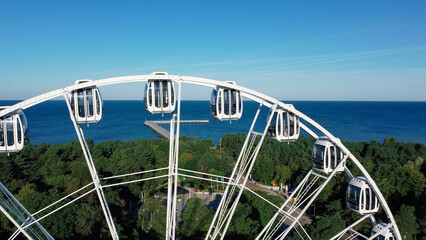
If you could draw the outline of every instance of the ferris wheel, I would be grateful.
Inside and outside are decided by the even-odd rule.
[[[276,212],[263,229],[252,239],[285,239],[290,233],[303,239],[312,239],[309,233],[300,222],[301,218],[311,206],[322,191],[337,174],[345,174],[349,179],[345,198],[347,207],[359,214],[358,220],[348,224],[331,239],[382,239],[387,240],[402,239],[393,215],[380,190],[369,174],[358,160],[339,140],[317,123],[291,105],[255,91],[238,85],[234,82],[225,82],[202,78],[176,75],[169,75],[164,72],[156,72],[148,75],[141,75],[118,77],[96,80],[79,80],[73,85],[37,96],[8,107],[0,107],[0,152],[7,153],[20,151],[28,141],[28,124],[24,113],[25,109],[54,98],[64,97],[92,179],[91,183],[45,207],[34,213],[30,213],[0,181],[0,211],[15,225],[16,231],[8,239],[15,239],[20,233],[29,239],[54,239],[42,225],[43,219],[93,192],[97,195],[112,239],[120,239],[104,192],[104,188],[162,178],[167,179],[168,184],[167,193],[166,239],[175,239],[178,222],[177,211],[178,180],[179,176],[191,177],[203,180],[218,182],[210,177],[219,177],[226,180],[226,187],[205,239],[224,239],[244,190],[251,192],[275,208]],[[126,176],[143,174],[147,172],[167,171],[166,174],[130,181],[111,184],[103,184],[106,179],[118,179],[124,175],[103,178],[99,177],[81,125],[101,121],[103,114],[103,104],[98,87],[129,82],[145,82],[144,102],[146,110],[153,114],[171,113],[170,126],[169,159],[168,166],[143,172],[125,174]],[[256,102],[259,106],[230,176],[220,176],[202,172],[202,177],[187,174],[188,172],[201,173],[178,167],[179,138],[180,134],[181,90],[186,84],[197,85],[212,88],[210,103],[210,112],[213,117],[221,121],[231,121],[240,119],[243,112],[243,98]],[[312,167],[281,206],[276,205],[249,188],[247,182],[259,152],[266,137],[285,143],[296,141],[300,135],[302,129],[316,140],[312,148]],[[366,235],[356,231],[356,226],[367,219],[371,220],[371,234]],[[257,120],[262,109],[268,109],[267,122]],[[348,164],[361,172],[361,176],[353,176]],[[88,191],[66,203],[63,202],[83,190]],[[254,125],[262,127],[263,131],[257,132]],[[380,207],[384,213],[377,217]],[[320,132],[322,137],[315,133]]]

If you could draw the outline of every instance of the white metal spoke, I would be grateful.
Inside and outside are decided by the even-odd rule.
[[[186,174],[178,173],[178,176],[181,176],[189,178],[197,179],[202,180],[209,181],[217,183],[223,183],[223,182],[218,180],[202,177],[195,176]],[[234,185],[240,188],[241,186],[240,184],[232,183],[230,184],[233,185]]]
[[[293,228],[300,218],[306,211],[310,206],[316,198],[321,192],[329,182],[334,176],[337,173],[337,169],[344,164],[347,158],[347,156],[345,156],[343,160],[339,163],[337,168],[330,174],[326,181],[322,183],[320,187],[316,190],[315,194],[311,197],[309,201],[296,218],[296,220],[285,230],[280,238],[280,240],[284,239]]]
[[[166,231],[166,240],[174,240],[176,237],[177,215],[177,196],[178,174],[179,143],[180,131],[180,119],[181,97],[181,83],[182,82],[178,81],[178,85],[179,87],[177,97],[177,114],[173,114],[170,123],[170,138],[169,153],[169,158],[168,191],[167,208]],[[176,125],[176,131],[175,128],[175,123]]]
[[[260,109],[259,108],[253,121],[252,126],[246,139],[246,143],[251,136],[252,138],[249,148],[243,148],[247,146],[245,143],[241,151],[240,156],[242,156],[241,161],[237,161],[234,171],[229,182],[240,183],[241,179],[243,182],[241,187],[232,204],[228,210],[228,207],[233,197],[233,194],[235,190],[235,186],[231,187],[230,195],[228,197],[225,193],[227,192],[225,189],[225,192],[221,200],[221,204],[226,197],[225,203],[220,205],[216,212],[214,220],[213,220],[208,233],[205,239],[215,239],[218,237],[223,240],[237,206],[240,198],[245,188],[246,183],[248,179],[255,162],[272,119],[272,114],[275,110],[277,105],[274,105],[262,135],[253,152],[250,150],[254,147],[255,139],[258,134],[253,134],[253,128],[258,116]],[[218,214],[220,215],[216,223],[215,219]],[[238,174],[235,173],[238,168]],[[227,190],[230,186],[228,183]],[[245,178],[242,177],[245,175]]]
[[[41,217],[35,221],[25,226],[25,228],[29,227],[38,222],[51,215],[60,210],[73,203],[82,198],[95,191],[97,189],[93,189],[89,191],[80,196],[65,204],[50,212],[42,217]]]
[[[330,240],[339,239],[350,229],[351,229],[360,223],[367,218],[371,216],[370,215],[366,215],[364,216],[352,224],[350,225],[346,228],[334,236],[335,237],[330,238]]]
[[[231,192],[231,197],[235,188],[231,187],[235,183],[233,179],[231,177],[228,182],[217,210],[213,219],[210,227],[206,237],[206,240],[210,238],[211,238],[211,234],[213,230],[216,231],[217,227],[215,224],[216,220],[217,221],[219,226],[222,221],[225,210],[229,204],[228,196],[228,192]],[[245,153],[244,151],[247,147],[250,138],[250,134],[253,130],[255,124],[261,108],[261,106],[260,105],[253,120],[251,127],[243,145],[242,149],[240,153],[232,173],[231,176],[234,176],[235,175],[239,165],[241,161],[242,156],[246,154]],[[226,207],[222,207],[225,205]]]
[[[77,190],[58,200],[53,203],[52,203],[40,210],[32,214],[32,216],[35,216],[41,213],[63,201],[77,193],[80,192],[93,184],[94,183],[90,183]],[[17,235],[19,232],[19,228],[18,230],[8,239],[14,239]],[[65,206],[62,206],[48,214],[49,215],[63,208]],[[76,198],[77,200],[81,198],[83,196],[79,196],[81,197]],[[45,218],[46,216],[42,217]],[[27,220],[29,220],[28,217]],[[38,222],[40,220],[39,218]],[[91,192],[94,190],[90,191]],[[24,226],[23,224],[22,226]]]
[[[164,174],[166,175],[161,175],[152,177],[139,179],[128,181],[123,182],[119,183],[110,184],[101,186],[103,188],[107,188],[112,187],[125,185],[133,183],[142,182],[156,179],[165,178],[169,176],[168,174]]]
[[[60,199],[53,203],[38,211],[33,214],[34,216],[41,213],[42,212],[55,205],[64,200],[81,191],[92,185],[94,183],[90,183],[77,190]]]
[[[335,169],[319,187],[312,191],[310,191],[320,177],[315,173],[311,170],[305,177],[295,190],[269,222],[261,232],[256,239],[270,239],[274,237],[286,220],[291,221],[291,224],[284,231],[280,233],[276,239],[284,239],[288,234],[292,230],[296,224],[300,225],[299,221],[300,217],[304,214],[316,198],[328,183],[337,172]],[[289,201],[293,199],[296,194],[296,201],[289,207],[288,214],[281,217],[279,221],[275,225],[271,230],[271,228],[274,224],[277,218],[284,210]],[[307,201],[309,202],[304,206],[304,208],[298,213],[297,217],[289,217]],[[347,158],[346,156],[338,165],[343,165]],[[315,177],[309,182],[309,177],[313,175]],[[306,235],[310,238],[307,232]]]
[[[113,220],[113,219],[106,200],[95,166],[82,130],[80,126],[78,125],[72,110],[69,98],[65,93],[64,97],[66,101],[70,115],[72,121],[81,145],[91,176],[102,208],[112,238],[115,240],[119,239]]]
[[[368,240],[372,240],[379,236],[381,234],[392,228],[392,224],[388,224],[386,227],[374,234],[369,237]]]
[[[187,172],[194,173],[207,176],[216,177],[217,177],[229,180],[230,178],[225,176],[215,175],[216,174],[211,174],[204,172],[195,171],[186,169],[179,168],[178,170],[181,171]]]
[[[174,186],[174,193],[172,213],[173,220],[172,239],[173,240],[176,238],[177,215],[177,195],[178,175],[178,171],[179,149],[180,129],[181,99],[181,81],[178,81],[178,87],[179,85],[177,97],[177,116],[175,141],[174,154]]]
[[[99,180],[106,180],[120,178],[130,176],[139,175],[147,173],[157,172],[158,171],[167,170],[168,168],[169,167],[165,167],[163,168],[155,169],[143,171],[132,173],[119,175],[107,177],[102,178]]]
[[[352,234],[345,239],[349,239],[349,240],[362,238],[363,239],[368,239],[368,237],[360,233],[353,230],[354,229],[350,229],[348,230],[352,232]]]
[[[260,105],[254,118],[250,129],[238,158],[230,178],[219,205],[206,237],[206,240],[213,237],[211,236],[213,229],[216,234],[222,234],[217,230],[219,225],[221,225],[226,209],[227,209],[235,188],[232,184],[238,184],[238,182],[234,181],[233,176],[235,176],[242,158],[246,156],[245,149],[246,149],[251,136],[251,132],[252,132],[258,116],[261,108]],[[215,225],[216,220],[217,224]]]
[[[27,239],[53,239],[53,238],[34,217],[25,208],[9,191],[0,181],[0,211],[4,213],[9,220],[15,225],[19,231],[12,234],[10,239],[15,238],[20,231]],[[35,224],[41,232],[43,236],[33,228],[28,228],[29,223]],[[27,225],[27,228],[22,226]]]
[[[289,202],[292,198],[293,199],[295,194],[299,192],[299,191],[305,184],[313,172],[311,169],[301,182],[287,199],[283,204],[279,210],[277,211],[273,217],[268,223],[257,237],[256,240],[260,239],[261,236],[263,240],[268,238],[265,236],[270,236],[269,232],[271,227],[274,223],[277,217],[279,216],[280,212],[283,212],[285,207]],[[280,225],[280,222],[276,225],[276,226]],[[277,230],[279,228],[278,226]]]
[[[174,195],[173,191],[174,191],[173,185],[174,169],[174,156],[173,158],[174,150],[173,152],[174,146],[174,128],[175,124],[174,119],[175,117],[172,113],[172,117],[170,121],[170,135],[169,140],[170,138],[169,149],[169,164],[168,169],[169,167],[168,174],[168,189],[167,208],[166,229],[166,240],[171,239],[172,239],[172,234],[171,232],[173,228],[172,203],[173,203]]]

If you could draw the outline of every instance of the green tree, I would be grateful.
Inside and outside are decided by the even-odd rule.
[[[179,228],[179,231],[182,236],[189,239],[202,238],[204,234],[208,229],[213,218],[213,209],[204,206],[204,202],[200,199],[196,198],[191,198],[187,203],[183,212],[180,217],[183,223]]]
[[[284,185],[291,179],[292,173],[291,169],[289,166],[283,165],[279,165],[275,167],[275,175],[274,179],[278,185],[279,184],[281,183]]]
[[[153,229],[157,234],[163,238],[167,234],[165,233],[166,223],[167,211],[165,206],[163,205],[161,201],[150,198],[145,200],[141,207],[139,211],[139,223],[145,233],[149,233]]]
[[[414,239],[414,236],[419,233],[419,226],[417,222],[416,217],[414,213],[416,209],[412,206],[410,206],[403,204],[399,210],[395,217],[395,221],[396,221],[400,231],[402,238],[407,239]]]
[[[415,196],[419,196],[424,192],[426,183],[426,179],[424,175],[419,171],[414,168],[414,166],[406,165],[404,168],[405,173],[407,177],[406,180],[407,188],[412,191],[414,192]]]
[[[265,155],[262,155],[256,159],[256,161],[252,171],[252,176],[254,180],[260,181],[264,183],[269,183],[272,181],[274,172],[274,163],[271,158]]]
[[[238,204],[236,209],[228,231],[227,235],[229,235],[232,240],[237,238],[242,239],[247,239],[251,238],[256,235],[259,231],[260,225],[258,219],[254,219],[250,216],[253,211],[253,207],[249,204],[245,203],[243,196],[242,201]]]
[[[322,216],[319,220],[315,221],[311,227],[310,228],[310,236],[314,239],[329,239],[339,232],[343,229],[345,228],[345,221],[336,216]]]

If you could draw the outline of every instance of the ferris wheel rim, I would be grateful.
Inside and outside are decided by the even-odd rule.
[[[179,75],[158,75],[149,74],[145,75],[133,75],[116,77],[94,80],[72,85],[45,93],[28,99],[0,110],[0,118],[20,109],[25,109],[49,100],[66,95],[73,91],[89,87],[100,87],[110,85],[135,82],[145,82],[149,80],[162,79],[172,80],[173,82],[203,86],[212,88],[221,87],[232,89],[240,91],[242,96],[271,109],[274,105],[279,108],[293,113],[301,119],[308,123],[330,139],[330,141],[340,148],[344,154],[348,156],[348,159],[352,161],[366,179],[376,193],[380,203],[384,210],[397,237],[401,239],[399,230],[392,213],[383,195],[374,180],[362,165],[358,159],[343,145],[339,139],[335,137],[327,130],[308,116],[299,111],[291,104],[287,104],[267,95],[248,88],[243,87],[233,83],[198,77]],[[317,139],[318,137],[309,127],[301,122],[301,127],[310,135]]]

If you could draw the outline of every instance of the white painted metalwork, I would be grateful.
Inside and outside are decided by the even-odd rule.
[[[178,99],[177,114],[173,114],[170,123],[170,132],[169,163],[168,186],[167,214],[166,225],[166,240],[174,240],[176,237],[176,228],[178,219],[177,218],[176,208],[177,202],[178,169],[179,149],[180,123],[180,119],[181,97],[181,83],[182,82],[178,81],[179,88],[178,89]],[[176,125],[176,134],[175,131],[175,123]]]
[[[18,233],[20,232],[29,239],[53,239],[53,237],[45,230],[41,224],[37,222],[33,215],[30,214],[27,210],[10,192],[0,181],[0,211],[4,213],[7,218],[18,228]],[[36,223],[36,227],[24,227],[22,226],[27,225],[31,223]],[[17,232],[10,237],[12,238],[17,237]]]
[[[335,169],[339,172],[344,171],[345,165],[339,164],[343,158],[343,152],[333,143],[327,138],[323,137],[317,139],[313,148],[312,153],[312,157],[313,167],[317,170],[329,174]],[[337,142],[341,140],[336,139]]]
[[[17,152],[23,149],[24,145],[29,141],[29,130],[27,120],[24,113],[21,109],[18,109],[6,115],[0,117],[0,152]],[[7,107],[0,107],[1,111]]]
[[[330,240],[340,239],[346,232],[352,229],[357,225],[363,221],[367,218],[371,216],[369,215],[364,215],[363,217],[357,220],[357,221],[350,225],[346,228],[334,236],[335,237],[330,238]],[[362,238],[366,239],[369,237],[361,236]],[[360,237],[359,235],[358,237]]]
[[[308,191],[305,191],[299,192],[301,196],[300,195],[298,200],[297,197],[294,205],[293,203],[293,210],[302,207],[302,204],[306,205],[304,207],[299,213],[295,219],[286,229],[286,230],[279,234],[277,239],[281,240],[285,238],[295,226],[298,222],[300,218],[306,211],[321,192],[325,187],[328,183],[338,171],[337,172],[337,167],[320,186],[308,195]],[[314,176],[314,180],[310,182],[311,183],[307,186],[310,188],[314,185],[316,181]],[[346,160],[347,156],[339,163],[340,166],[343,165]],[[310,200],[306,203],[304,203],[308,200]]]
[[[113,239],[115,240],[119,239],[113,220],[113,218],[109,209],[108,204],[103,191],[101,185],[90,151],[84,136],[83,131],[80,126],[73,112],[70,101],[67,95],[64,94],[65,99],[69,110],[71,119],[73,123],[75,129],[81,146],[92,178],[95,188],[97,194],[110,232]]]
[[[175,179],[176,169],[175,164],[176,164],[174,155],[175,153],[174,149],[175,145],[175,125],[176,121],[175,120],[176,116],[177,115],[173,114],[170,123],[170,133],[169,140],[170,138],[169,153],[169,159],[168,182],[168,186],[167,191],[168,189],[167,209],[166,228],[166,240],[174,239],[175,227],[176,219],[175,221],[176,214],[173,210],[175,206],[174,201],[176,193],[177,194],[174,190],[174,185],[176,185]]]
[[[379,202],[374,193],[368,184],[364,177],[355,177],[357,178],[352,178],[348,186],[346,196],[346,203],[348,208],[361,214],[369,214],[376,213],[379,209]]]
[[[387,225],[383,223],[379,223],[381,224],[378,224],[373,228],[372,233],[369,239],[380,240],[393,240],[397,239],[393,232],[392,225]]]
[[[314,188],[320,178],[323,178],[318,174],[317,174],[312,170],[308,172],[308,173],[301,182],[287,199],[281,207],[257,237],[256,239],[284,239],[297,223],[300,225],[298,221],[304,213],[327,184],[337,172],[336,168],[317,189]],[[288,227],[280,233],[278,231],[282,228],[284,223],[287,223]],[[346,158],[339,164],[343,165]],[[293,216],[293,213],[298,213],[296,217]],[[303,206],[305,207],[301,210],[298,209]],[[310,239],[309,235],[306,237]],[[284,209],[287,208],[287,211]]]
[[[402,239],[392,213],[377,185],[361,164],[340,141],[320,125],[302,113],[295,109],[293,105],[284,103],[253,90],[239,86],[232,82],[224,82],[203,78],[175,75],[168,75],[164,73],[157,73],[153,74],[119,77],[83,82],[37,96],[0,110],[0,118],[4,118],[20,110],[25,109],[45,101],[61,96],[65,96],[75,128],[81,144],[93,181],[95,188],[83,195],[88,194],[93,191],[97,192],[106,219],[113,239],[118,239],[114,224],[101,188],[117,185],[115,184],[101,186],[95,167],[82,131],[77,123],[84,122],[77,120],[67,95],[80,90],[114,84],[133,82],[158,82],[163,87],[166,80],[166,86],[158,95],[159,102],[163,101],[159,109],[151,109],[153,113],[174,112],[174,81],[180,84],[191,84],[209,87],[216,89],[228,89],[228,96],[234,92],[240,94],[236,99],[243,97],[257,102],[263,106],[274,110],[279,109],[297,118],[301,128],[318,140],[318,136],[311,128],[315,129],[328,139],[319,139],[316,146],[325,146],[329,151],[327,156],[324,150],[324,158],[331,161],[324,161],[322,168],[319,164],[315,169],[330,175],[326,176],[310,171],[291,196],[278,211],[273,221],[263,230],[263,234],[274,231],[279,238],[284,238],[298,222],[300,218],[322,189],[312,190],[313,184],[323,178],[327,178],[321,186],[322,188],[338,172],[345,171],[350,178],[351,174],[345,165],[345,161],[351,161],[359,170],[372,191],[376,196],[383,209],[389,223],[386,228],[374,234],[370,239],[375,238],[387,230],[391,231],[395,239]],[[264,134],[253,131],[253,127],[258,115],[258,111],[252,125],[227,186],[225,192],[215,216],[206,239],[224,238],[234,211],[238,203],[239,197],[245,188],[246,178],[241,177],[250,172],[262,142],[254,148],[255,139],[261,136],[261,141],[265,137],[272,118],[270,116]],[[173,192],[169,196],[170,207],[168,205],[168,234],[166,238],[175,239],[176,215],[176,197],[177,177],[182,174],[178,173],[177,159],[178,155],[180,113],[177,113],[177,120],[173,120],[177,125],[176,135],[171,138],[175,142],[170,144],[170,154],[169,173],[165,175],[119,183],[120,185],[162,177],[168,177],[173,180],[169,187]],[[278,216],[282,216],[292,224],[283,232],[274,229]],[[331,156],[332,146],[334,146],[335,156],[345,155],[345,160],[332,162]],[[21,229],[27,228],[37,223],[43,218],[58,210],[58,209],[25,226]],[[308,233],[302,228],[303,232],[296,231],[300,237],[310,239]],[[296,199],[288,210],[283,207],[294,197],[297,191]],[[364,237],[349,227],[346,232],[351,232],[351,236]],[[152,94],[152,100],[155,101],[155,86],[146,94]],[[374,225],[376,220],[373,215],[364,215],[370,217]],[[236,192],[236,188],[240,189],[236,197],[232,199]],[[296,217],[290,214],[300,212]],[[59,209],[75,201],[74,200],[59,208]],[[304,206],[301,211],[295,209]],[[226,105],[221,105],[223,111]],[[160,95],[166,90],[167,94]],[[164,109],[164,102],[168,108]],[[237,110],[241,108],[239,104]]]
[[[253,134],[253,129],[259,114],[262,104],[257,111],[249,132],[247,135],[245,142],[235,166],[232,174],[224,193],[211,225],[207,234],[206,239],[214,239],[218,238],[223,239],[226,233],[240,198],[245,188],[245,186],[263,142],[272,119],[272,115],[268,117],[268,121],[259,141],[253,150],[258,134]],[[236,193],[236,185],[229,186],[233,183],[239,183],[243,182],[240,186],[238,193]],[[276,104],[272,108],[274,112],[277,106]],[[234,199],[234,192],[236,196]]]
[[[24,228],[28,228],[35,224],[36,224],[40,221],[47,217],[64,208],[69,205],[86,196],[95,191],[95,189],[93,189],[85,193],[80,196],[77,197],[71,201],[61,206],[54,210],[39,218],[35,221],[29,224],[24,226]]]
[[[215,174],[211,174],[204,172],[200,172],[187,169],[179,168],[178,170],[180,171],[193,173],[200,174],[204,176],[208,176],[213,177],[222,178],[226,180],[228,180],[231,178],[224,176],[217,175]],[[212,181],[214,180],[210,179],[203,178],[203,179],[211,181]],[[216,182],[220,182],[222,181],[218,181]]]
[[[103,113],[103,105],[101,96],[99,91],[95,85],[91,86],[82,88],[75,90],[70,93],[71,104],[71,108],[76,120],[79,124],[84,123],[96,123],[102,119]],[[74,83],[77,85],[84,83],[91,83],[93,80],[78,80]]]
[[[299,118],[292,113],[282,110],[278,110],[273,113],[273,117],[272,122],[268,130],[268,136],[273,139],[277,140],[281,142],[285,142],[294,141],[298,139],[300,133],[300,129]]]
[[[181,176],[196,179],[213,182],[216,183],[223,183],[223,181],[216,180],[213,178],[195,176],[181,173],[178,173],[179,176]],[[278,210],[281,208],[276,205],[260,195],[254,191],[247,187],[245,187],[245,191],[246,190],[254,195],[267,203],[276,209]],[[205,173],[206,172],[201,172],[185,169],[179,168],[179,171],[189,172],[197,174],[203,176],[207,176],[220,177],[229,180],[229,178],[217,175]],[[241,183],[232,183],[231,181],[230,186],[235,186],[239,188],[241,188]],[[307,235],[308,235],[305,229],[301,226],[302,231]],[[293,220],[294,220],[294,216],[289,215],[288,217]]]

